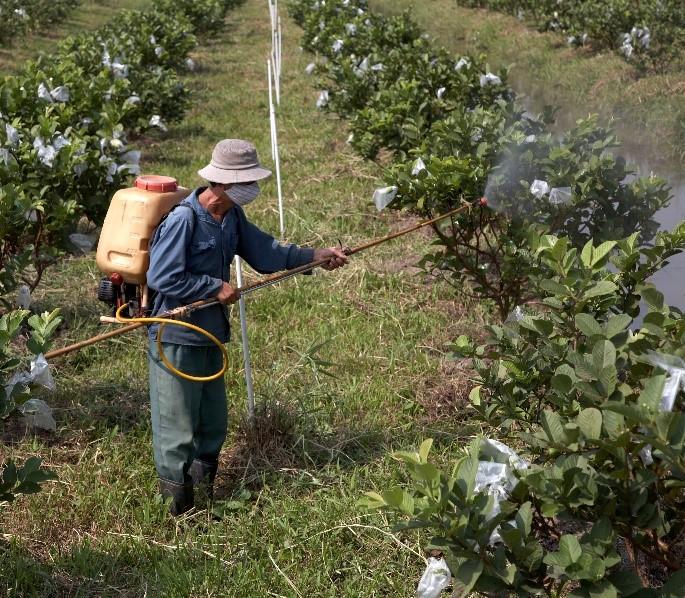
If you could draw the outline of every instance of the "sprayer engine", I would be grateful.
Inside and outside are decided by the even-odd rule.
[[[128,314],[122,314],[128,317],[140,317],[146,315],[148,306],[144,305],[144,291],[141,285],[133,284],[124,282],[123,276],[115,272],[106,277],[102,278],[99,284],[97,295],[98,299],[112,307],[112,315],[116,314],[116,310],[124,304],[128,304]]]

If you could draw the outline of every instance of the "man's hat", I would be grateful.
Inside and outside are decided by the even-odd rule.
[[[206,181],[228,184],[252,182],[264,179],[271,175],[271,171],[260,167],[255,146],[248,141],[236,139],[225,139],[217,143],[212,153],[211,163],[197,172]]]

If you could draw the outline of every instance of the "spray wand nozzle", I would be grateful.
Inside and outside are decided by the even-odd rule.
[[[479,205],[482,207],[487,207],[488,205],[488,201],[487,197],[483,196],[478,201]]]

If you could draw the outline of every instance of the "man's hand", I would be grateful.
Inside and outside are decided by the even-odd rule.
[[[314,261],[318,261],[323,259],[330,258],[329,262],[320,266],[327,270],[333,270],[342,266],[348,263],[349,259],[341,249],[334,247],[325,248],[315,249],[314,254]]]
[[[223,304],[231,304],[237,302],[240,297],[239,293],[235,288],[229,284],[225,282],[223,282],[222,286],[217,295],[215,296],[218,301]]]

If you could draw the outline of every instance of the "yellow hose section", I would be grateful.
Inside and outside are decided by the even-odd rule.
[[[123,323],[160,323],[157,335],[157,346],[159,354],[164,365],[176,375],[187,380],[197,382],[207,382],[212,381],[223,376],[227,369],[228,365],[228,357],[226,349],[219,339],[206,330],[188,322],[158,317],[149,317],[125,318],[121,316],[121,311],[129,305],[125,304],[117,309],[115,316],[117,321]],[[165,325],[174,325],[190,329],[210,339],[220,350],[222,354],[223,364],[221,369],[216,373],[209,376],[194,376],[184,373],[173,366],[165,356],[161,340]]]

